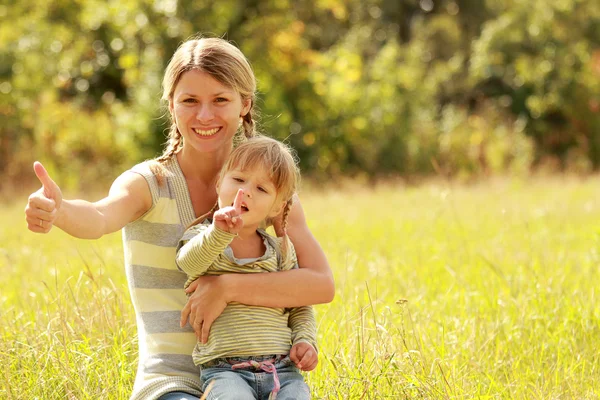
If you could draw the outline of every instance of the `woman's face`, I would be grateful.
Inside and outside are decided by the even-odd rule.
[[[198,70],[191,70],[183,73],[175,89],[172,99],[169,103],[169,108],[177,126],[184,139],[184,148],[192,148],[198,152],[212,152],[225,150],[229,151],[234,136],[240,121],[240,117],[245,115],[250,107],[250,100],[243,102],[238,92],[231,88],[222,84],[206,73]]]

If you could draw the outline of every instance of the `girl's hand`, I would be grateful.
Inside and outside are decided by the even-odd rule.
[[[220,315],[227,305],[227,301],[224,296],[226,291],[221,284],[223,277],[219,276],[201,276],[196,280],[186,289],[186,293],[192,293],[181,313],[180,326],[183,328],[188,320],[195,332],[198,339],[203,343],[207,343],[211,325]]]
[[[56,220],[58,213],[62,203],[62,193],[59,187],[50,177],[42,164],[36,161],[34,164],[34,170],[36,175],[42,184],[42,187],[37,191],[29,196],[28,202],[25,209],[26,219],[28,225],[28,229],[34,232],[41,233],[48,233]]]
[[[290,353],[290,359],[295,363],[297,368],[303,371],[311,371],[317,366],[318,362],[318,356],[317,352],[311,344],[305,342],[301,342],[296,344],[291,348]]]
[[[216,211],[213,215],[213,224],[218,228],[233,234],[237,234],[243,228],[244,224],[243,220],[241,216],[242,212],[241,207],[244,191],[240,188],[236,195],[233,205],[222,208]]]

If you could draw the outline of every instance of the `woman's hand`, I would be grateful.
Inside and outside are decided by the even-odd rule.
[[[52,180],[42,164],[36,161],[34,164],[34,170],[36,175],[42,184],[42,188],[30,195],[25,209],[26,219],[28,225],[28,229],[34,232],[41,233],[47,233],[52,229],[62,203],[62,192],[56,183]]]
[[[212,324],[221,314],[227,305],[225,295],[225,291],[222,284],[222,276],[202,276],[190,284],[186,290],[187,294],[193,292],[189,298],[187,303],[181,313],[180,327],[184,327],[188,319],[198,338],[203,343],[207,343],[210,330]]]

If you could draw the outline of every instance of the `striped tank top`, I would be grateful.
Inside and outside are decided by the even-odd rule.
[[[187,276],[177,268],[175,261],[177,245],[187,226],[196,218],[185,179],[176,158],[172,157],[166,164],[168,175],[160,187],[147,162],[136,165],[130,171],[144,177],[148,184],[152,198],[152,206],[143,216],[125,226],[122,230],[126,272],[130,294],[136,315],[139,352],[138,369],[131,399],[153,399],[173,391],[184,391],[200,397],[199,369],[193,364],[192,353],[197,341],[191,326],[179,328],[180,312],[188,300],[183,290]]]

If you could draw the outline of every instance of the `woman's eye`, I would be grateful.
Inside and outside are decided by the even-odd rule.
[[[218,97],[217,99],[216,97],[216,102],[226,102],[229,100],[227,99],[222,97]]]
[[[188,98],[186,99],[182,102],[189,103],[194,103],[196,100],[192,98]]]

